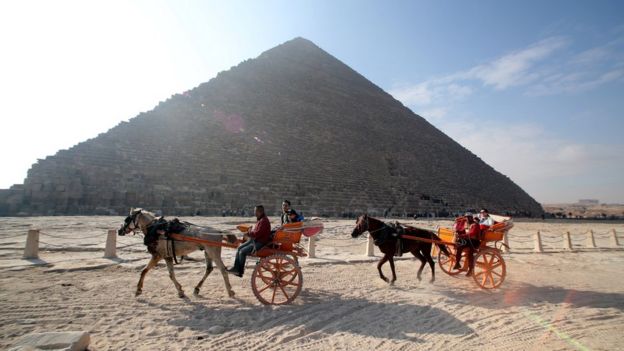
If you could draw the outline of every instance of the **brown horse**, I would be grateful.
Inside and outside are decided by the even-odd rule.
[[[432,276],[430,281],[432,284],[435,280],[435,264],[431,256],[432,243],[430,242],[403,239],[399,249],[397,246],[397,240],[400,235],[396,227],[391,226],[379,220],[365,214],[358,217],[356,225],[351,235],[354,239],[368,231],[381,251],[384,255],[378,263],[377,267],[379,272],[380,278],[386,282],[392,284],[396,281],[396,276],[393,255],[400,250],[401,254],[409,252],[421,261],[421,265],[416,276],[420,282],[421,274],[427,261],[431,268]],[[442,241],[435,233],[424,229],[412,227],[404,228],[406,234],[429,240]],[[381,268],[389,260],[392,273],[392,281],[385,277]],[[445,245],[437,245],[441,251],[449,255]]]
[[[135,295],[137,296],[142,293],[143,282],[147,273],[156,266],[161,259],[165,260],[168,270],[170,278],[174,284],[178,292],[179,297],[185,296],[181,286],[175,277],[173,262],[176,256],[182,256],[201,249],[204,251],[206,262],[206,269],[202,278],[194,289],[194,294],[198,295],[201,287],[207,277],[213,271],[213,260],[222,274],[228,295],[234,297],[234,292],[231,287],[225,266],[221,259],[221,246],[204,245],[185,241],[177,241],[172,245],[164,236],[159,234],[158,240],[152,245],[148,245],[148,251],[152,256],[146,267],[142,270]],[[125,220],[124,224],[118,231],[118,235],[123,235],[139,230],[147,236],[151,225],[155,223],[156,218],[154,214],[141,209],[131,209],[130,214]],[[236,241],[236,236],[232,235],[216,235],[208,233],[204,233],[201,227],[191,226],[182,233],[188,236],[197,237],[203,234],[202,239],[220,242],[224,236],[231,242]]]

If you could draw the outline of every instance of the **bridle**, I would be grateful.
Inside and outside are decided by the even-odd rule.
[[[370,218],[367,214],[366,216],[366,223],[365,221],[366,226],[361,228],[360,235],[367,231],[368,231],[370,235],[371,235],[379,231],[384,230],[389,227],[388,226],[388,225],[382,221],[379,222],[383,225],[379,228],[371,231],[370,229],[370,225],[369,220]],[[358,223],[358,227],[360,227],[359,222]]]
[[[138,224],[139,215],[142,215],[141,211],[138,211],[127,217],[124,221],[124,225],[118,234],[121,235],[124,235],[128,233],[128,229],[134,233],[132,234],[136,234],[136,231],[141,229]],[[129,226],[132,225],[132,227]],[[123,230],[123,234],[122,233]]]

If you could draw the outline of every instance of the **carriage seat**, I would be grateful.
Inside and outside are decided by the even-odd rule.
[[[303,232],[302,228],[303,222],[297,222],[295,223],[291,223],[285,224],[272,235],[272,241],[254,254],[259,257],[264,257],[281,252],[292,252],[300,241]]]

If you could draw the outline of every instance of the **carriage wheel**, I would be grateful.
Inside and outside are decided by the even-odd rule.
[[[289,304],[298,296],[301,291],[303,283],[302,273],[300,267],[292,257],[277,254],[262,258],[258,263],[252,274],[251,280],[253,293],[261,303],[268,305],[276,305]]]
[[[475,264],[473,277],[478,286],[484,289],[491,289],[498,288],[504,281],[506,274],[506,266],[503,258],[498,250],[488,249],[482,249],[477,254],[475,258]]]
[[[456,275],[460,273],[465,270],[467,250],[464,250],[461,257],[460,264],[463,268],[458,270],[453,268],[455,264],[455,260],[456,248],[450,245],[445,246],[449,252],[450,256],[447,255],[439,249],[438,256],[438,263],[440,267],[446,274],[451,275]]]

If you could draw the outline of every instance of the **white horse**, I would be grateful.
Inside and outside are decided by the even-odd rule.
[[[148,251],[152,256],[146,267],[142,270],[135,295],[138,296],[142,293],[143,284],[145,276],[161,259],[165,260],[168,269],[169,275],[175,286],[181,298],[185,296],[181,286],[175,277],[174,270],[174,255],[179,256],[186,255],[197,250],[203,249],[206,261],[206,270],[203,277],[194,289],[194,294],[198,295],[201,287],[205,280],[212,271],[214,262],[221,273],[229,296],[233,298],[235,294],[232,289],[226,269],[221,257],[221,246],[216,246],[206,245],[184,241],[176,241],[173,243],[166,239],[163,235],[159,234],[157,239],[153,245],[148,245]],[[118,231],[118,235],[124,235],[139,230],[147,236],[151,225],[155,223],[156,216],[150,212],[140,209],[131,209],[130,214],[125,220],[124,224]],[[203,234],[202,239],[213,241],[220,243],[224,237],[230,242],[236,242],[236,235],[205,235],[203,228],[192,226],[185,230],[182,234],[193,237],[197,237]]]

